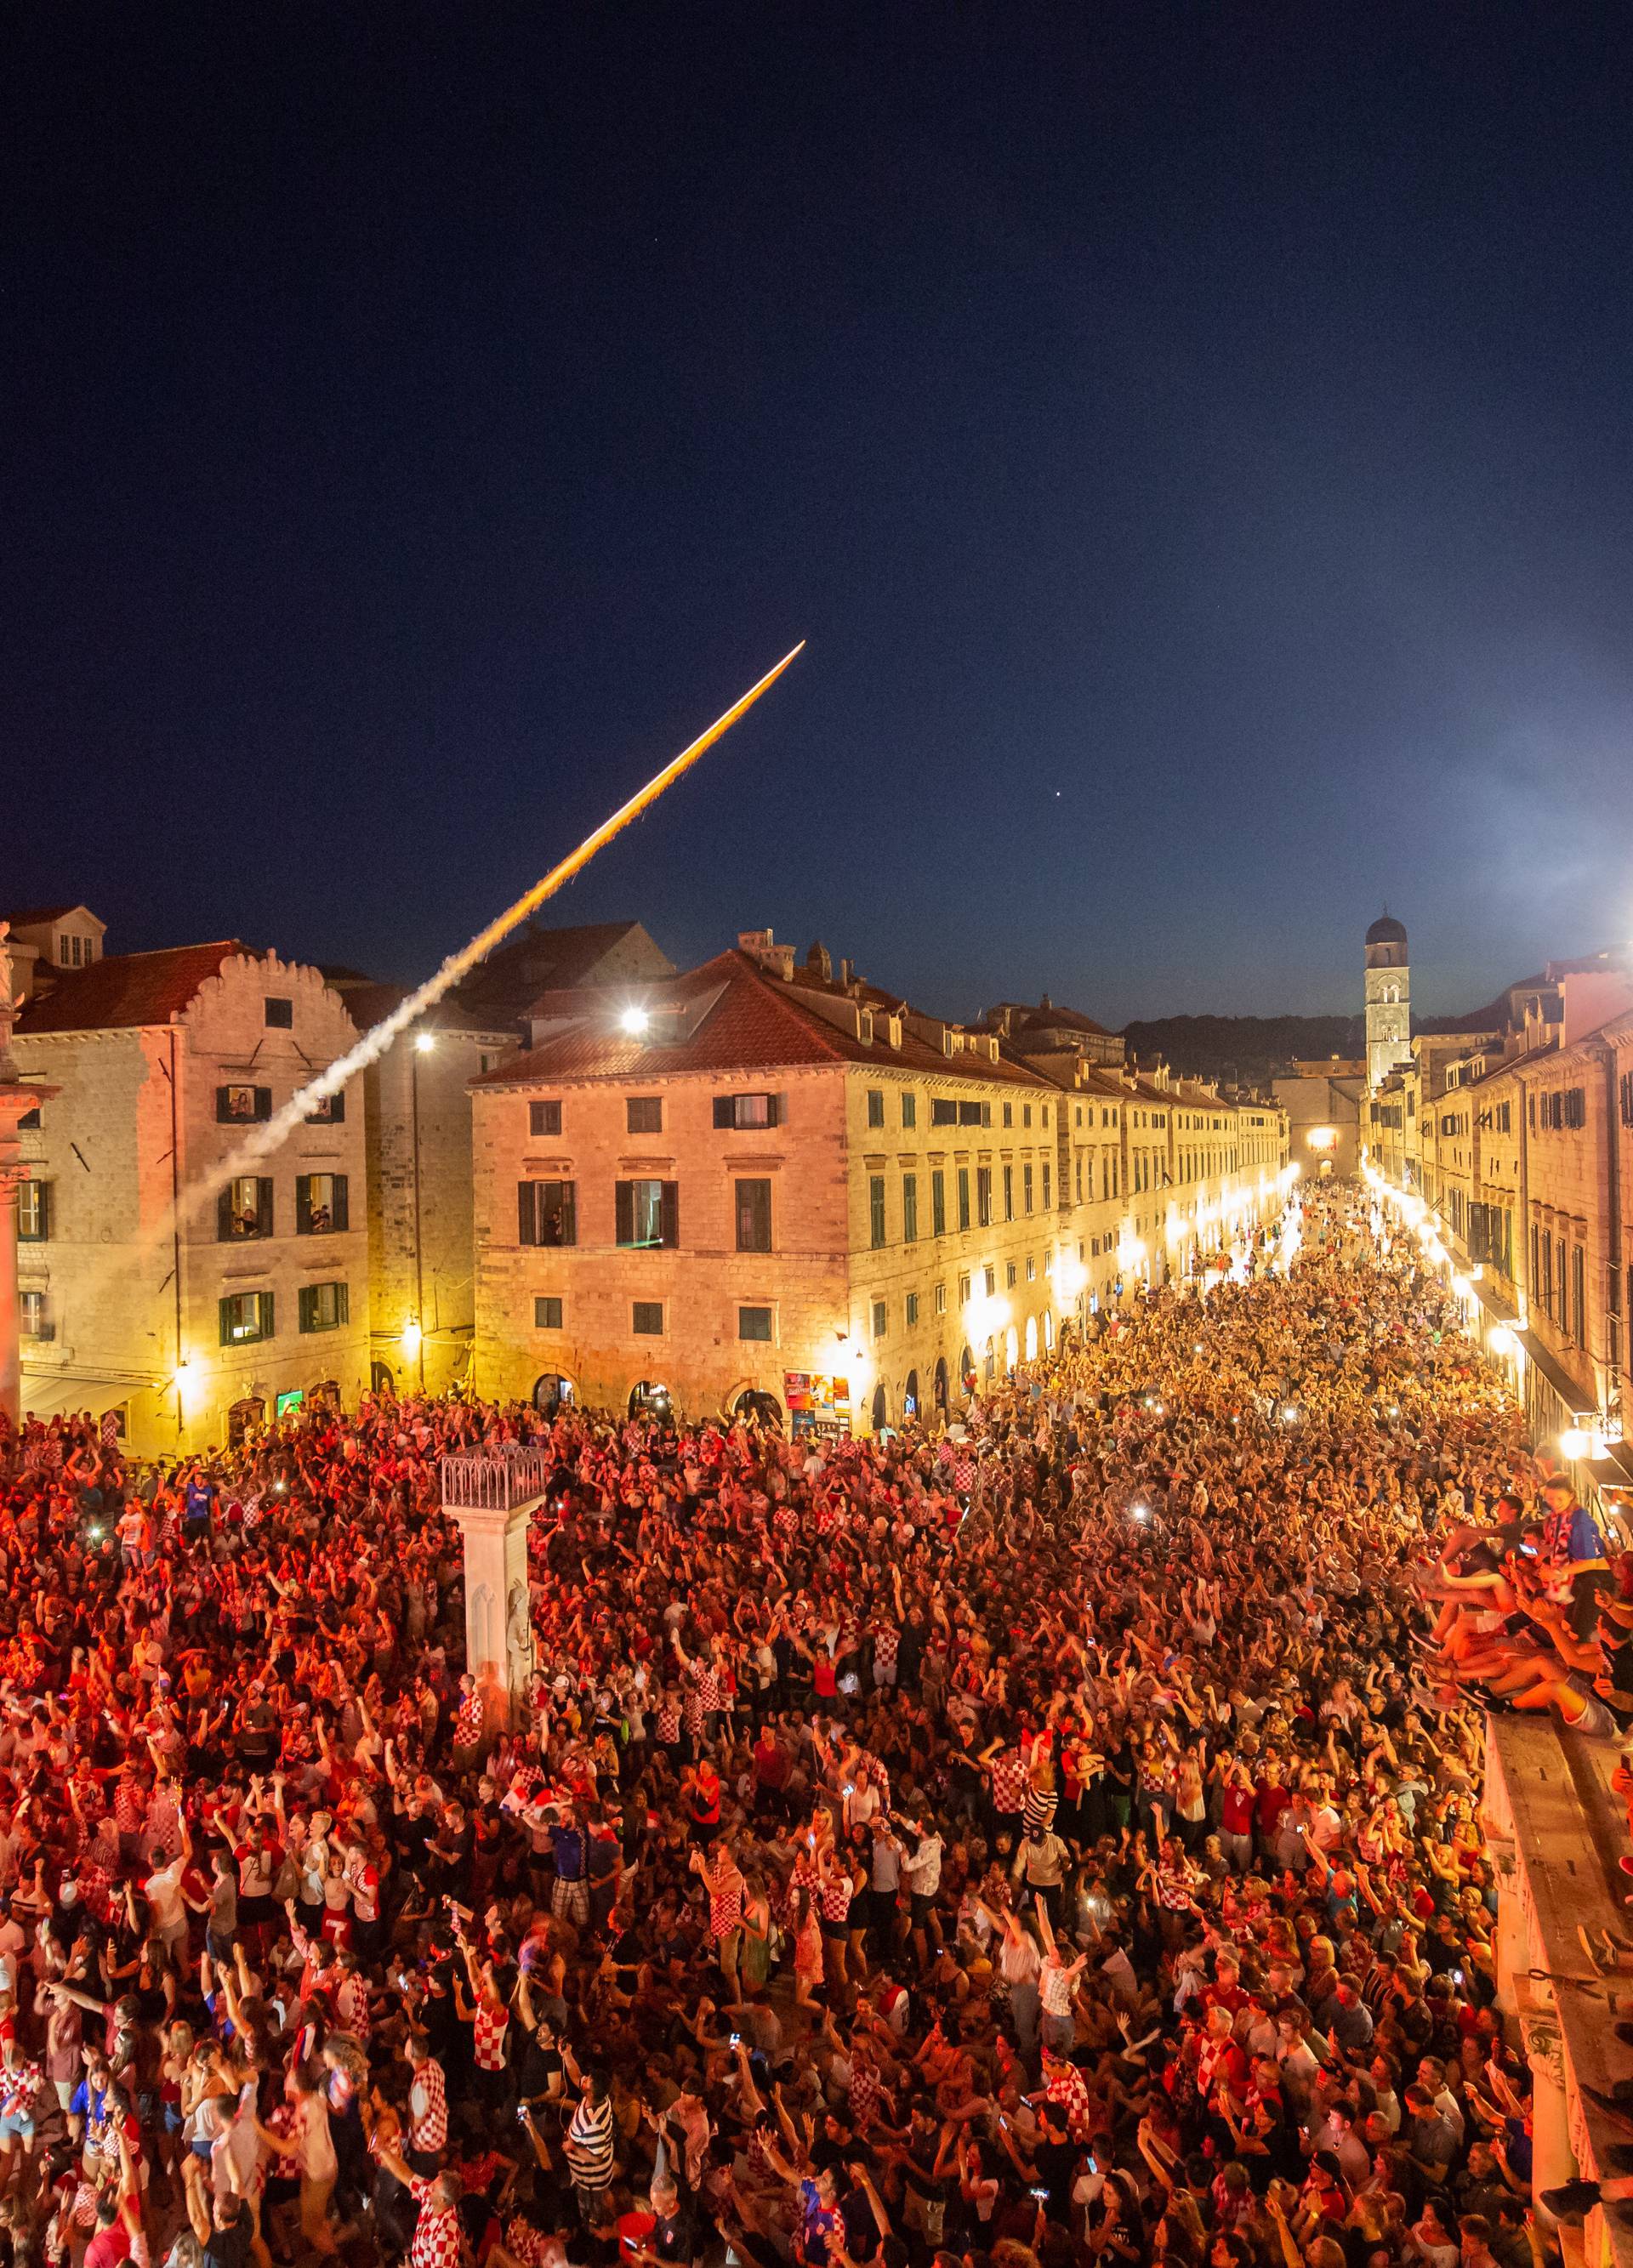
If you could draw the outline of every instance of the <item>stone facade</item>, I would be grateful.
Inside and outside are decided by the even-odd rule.
[[[688,1414],[731,1411],[748,1395],[798,1415],[803,1381],[839,1381],[840,1414],[857,1431],[956,1407],[964,1385],[1032,1359],[1142,1281],[1162,1282],[1281,1208],[1286,1120],[1271,1106],[1235,1107],[1209,1089],[1006,1050],[999,1036],[927,1020],[850,980],[796,969],[761,932],[750,946],[647,993],[647,1031],[629,1039],[603,1004],[561,1001],[533,1051],[475,1081],[477,1386],[480,1392],[550,1399],[563,1381],[579,1400],[617,1409],[657,1388]],[[538,1204],[557,1221],[571,1191],[572,1241],[536,1241]],[[629,1211],[635,1185],[654,1194],[650,1242]]]
[[[26,1012],[14,1045],[19,1069],[61,1090],[20,1137],[33,1191],[19,1223],[25,1409],[121,1410],[131,1447],[144,1454],[205,1448],[248,1414],[272,1416],[278,1395],[331,1386],[349,1402],[367,1384],[368,1297],[362,1091],[348,1090],[340,1119],[302,1125],[248,1172],[242,1204],[174,1215],[174,1195],[224,1162],[242,1138],[356,1039],[351,1017],[318,971],[231,946],[105,960],[94,972],[70,974]],[[334,1176],[345,1185],[347,1226],[321,1226],[338,1214]],[[77,998],[107,1022],[75,1021]]]
[[[1365,940],[1364,1007],[1368,1085],[1375,1090],[1410,1053],[1409,976],[1407,933],[1402,924],[1385,915],[1370,927]]]

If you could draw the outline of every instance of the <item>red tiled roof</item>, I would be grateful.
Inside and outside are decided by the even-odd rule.
[[[659,1019],[666,1004],[680,1006],[708,1003],[684,1038],[674,1042],[624,1034],[603,998],[583,1005],[583,1014],[562,1033],[470,1083],[476,1087],[518,1086],[551,1080],[728,1072],[844,1062],[913,1071],[944,1080],[973,1078],[1038,1088],[1051,1083],[1010,1062],[963,1055],[946,1057],[904,1028],[899,1049],[889,1047],[883,1016],[876,1017],[871,1046],[845,1033],[798,998],[798,977],[791,987],[762,972],[747,954],[734,948],[681,976],[630,988]]]
[[[225,960],[247,952],[238,940],[224,941],[104,958],[87,968],[61,973],[46,993],[30,1001],[17,1023],[19,1036],[62,1031],[112,1029],[167,1024],[188,1005],[206,980],[217,974]]]

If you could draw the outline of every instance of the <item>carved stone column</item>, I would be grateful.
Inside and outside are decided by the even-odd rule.
[[[490,1742],[518,1721],[535,1665],[526,1541],[532,1516],[542,1499],[547,1462],[543,1453],[518,1446],[496,1451],[446,1457],[441,1467],[443,1510],[460,1528],[463,1547],[467,1664],[484,1697],[485,1737]]]

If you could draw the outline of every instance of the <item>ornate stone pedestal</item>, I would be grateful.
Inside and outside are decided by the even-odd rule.
[[[489,1742],[518,1722],[535,1667],[526,1541],[531,1518],[543,1496],[548,1461],[543,1452],[519,1447],[447,1457],[441,1466],[442,1508],[460,1527],[463,1547],[468,1668],[484,1697],[485,1736]]]

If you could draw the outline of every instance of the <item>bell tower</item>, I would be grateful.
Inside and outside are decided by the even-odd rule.
[[[1410,1061],[1409,978],[1407,933],[1402,924],[1385,913],[1367,930],[1365,942],[1364,1006],[1368,1086],[1375,1091],[1397,1064]]]

